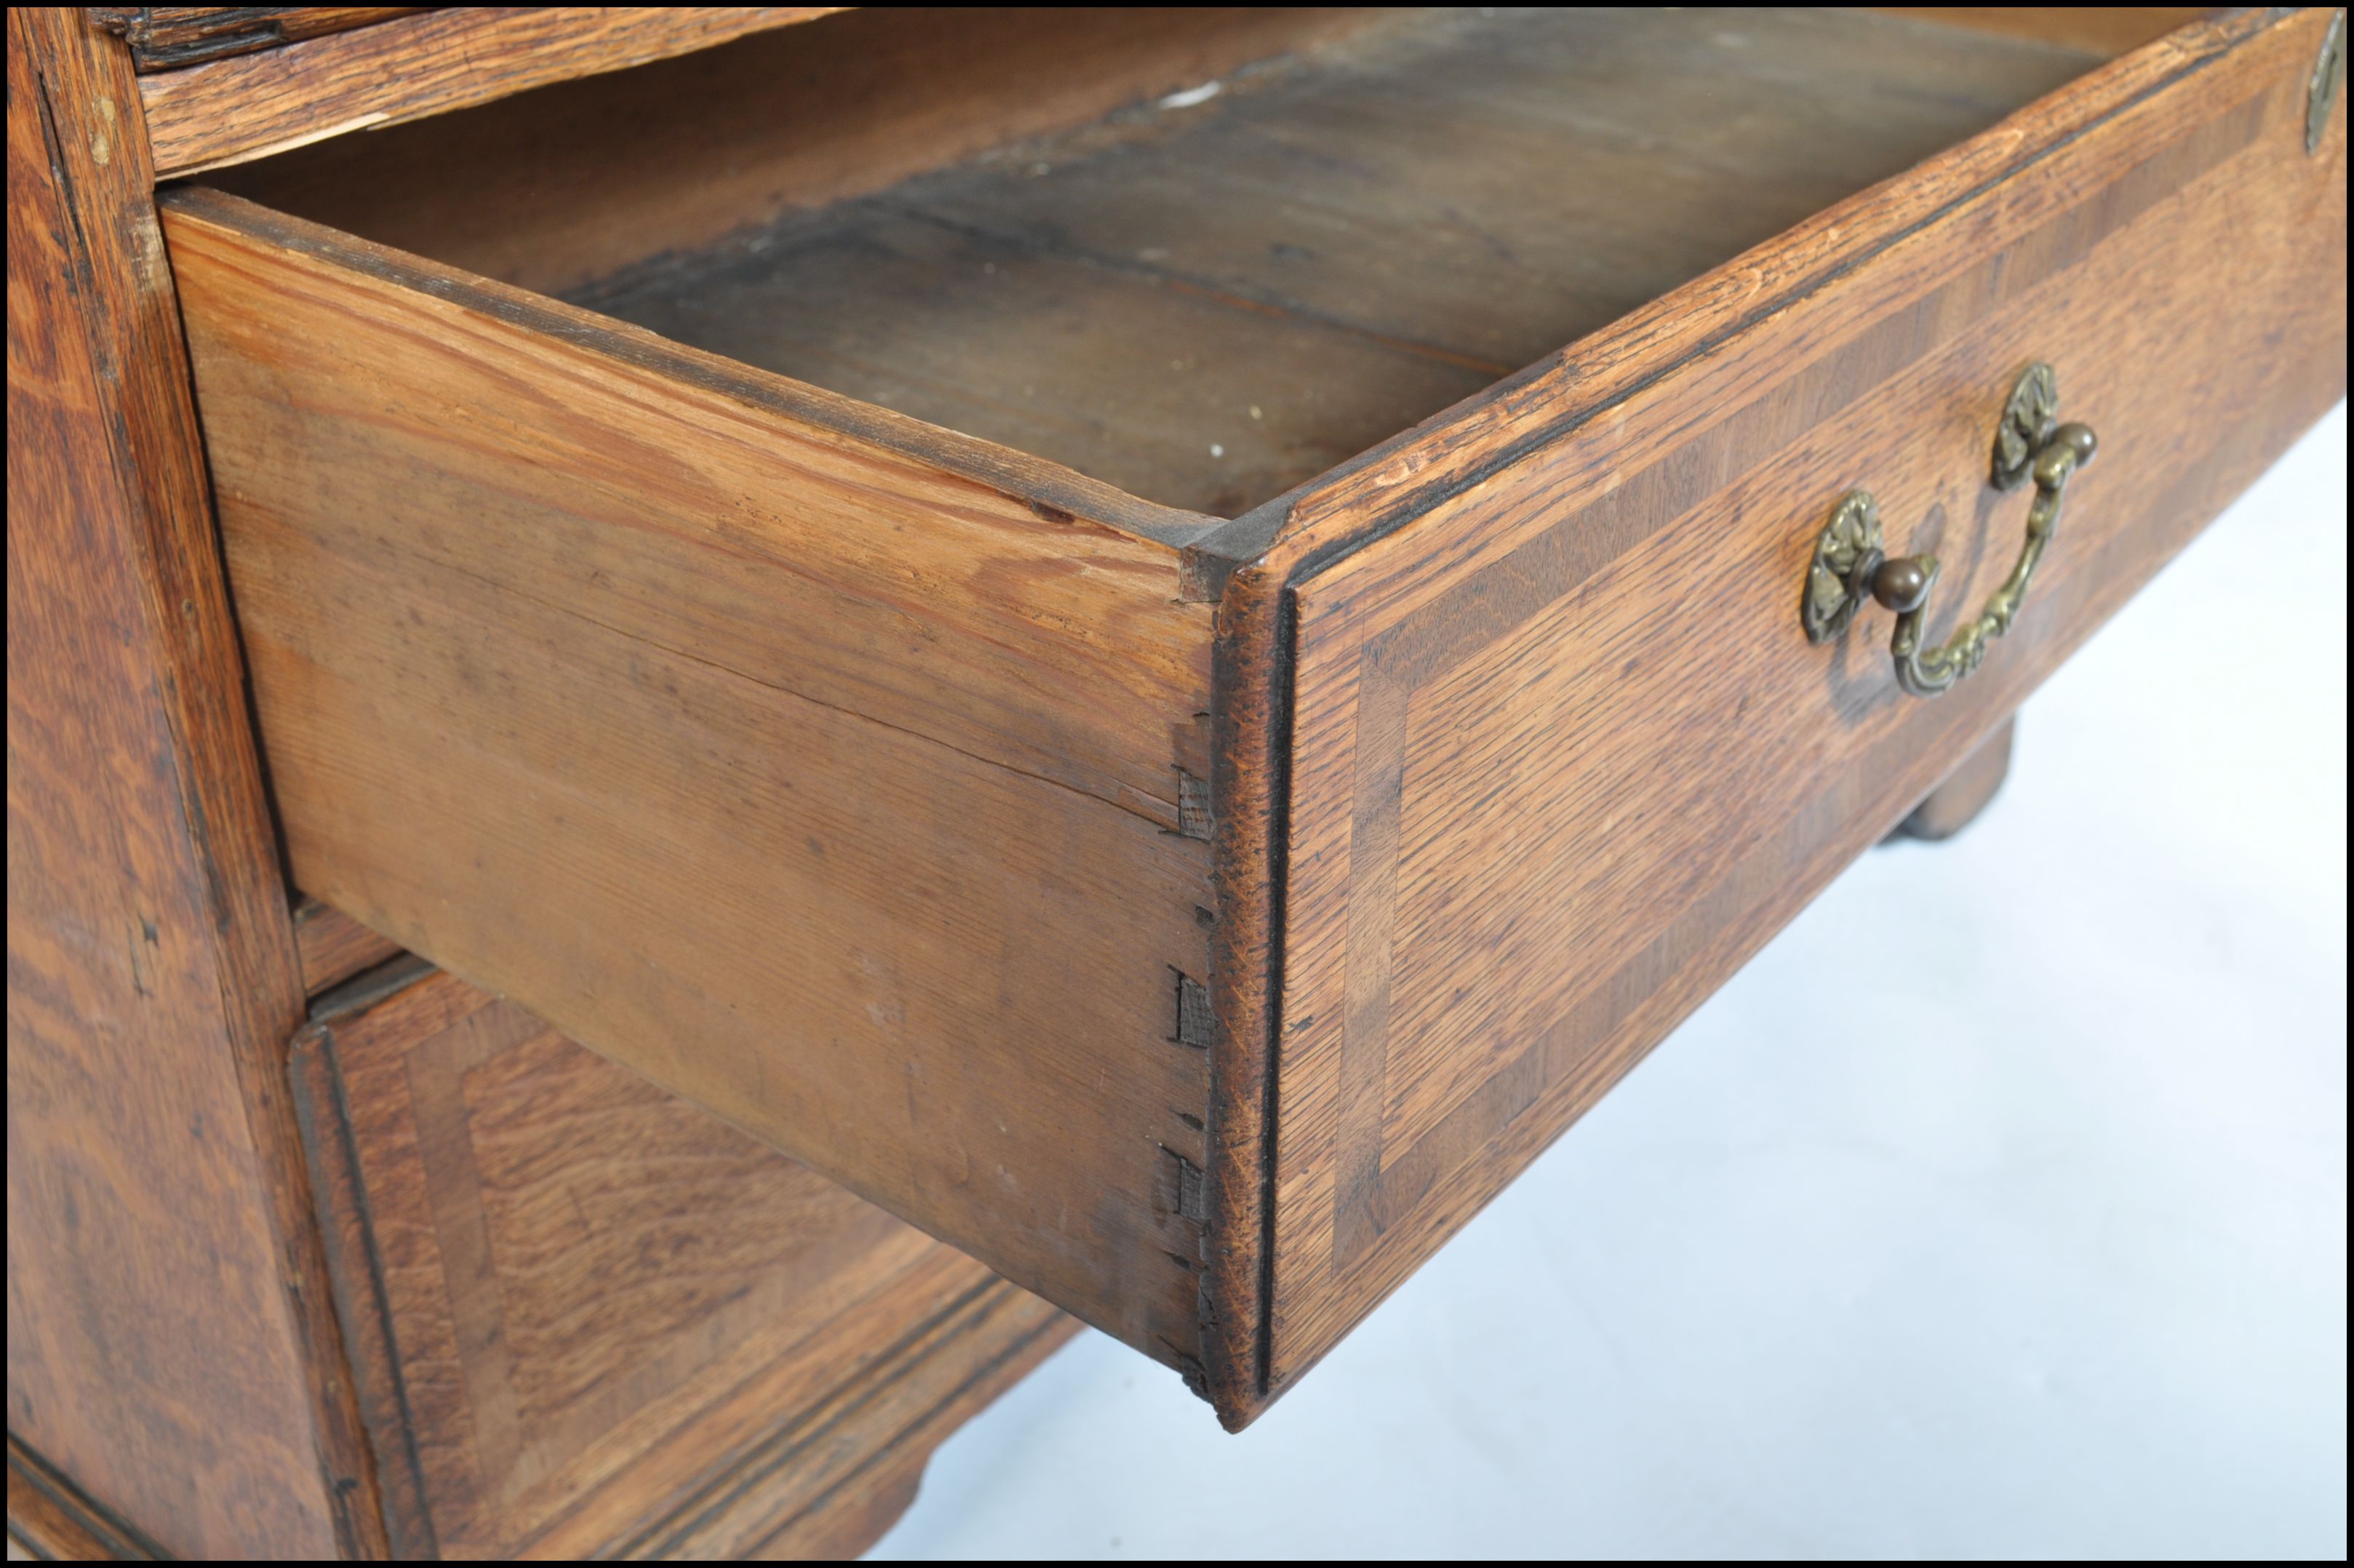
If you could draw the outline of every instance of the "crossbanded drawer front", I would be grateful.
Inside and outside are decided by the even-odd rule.
[[[1982,140],[1863,196],[1574,350],[1540,379],[1299,501],[1261,577],[1293,604],[1287,858],[1271,1179],[1268,1391],[1299,1374],[1926,791],[2345,387],[2344,132],[2306,152],[2306,75],[2323,18],[2266,29],[2248,20],[2120,63]],[[1811,644],[1799,614],[1812,546],[1837,503],[1857,487],[1875,496],[1891,554],[1935,553],[1944,565],[1925,614],[1935,639],[1976,615],[2018,563],[2034,493],[1989,484],[1989,441],[2014,383],[2038,360],[2056,372],[2060,417],[2098,430],[2099,457],[2067,482],[2063,514],[2015,619],[1974,673],[1933,701],[1904,691],[1892,662],[1892,613],[1869,603],[1841,638]],[[1895,932],[1858,933],[1858,965],[1929,962]],[[1840,976],[1824,976],[1824,1006],[1840,1006]]]

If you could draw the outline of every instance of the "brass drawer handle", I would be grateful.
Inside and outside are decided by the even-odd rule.
[[[2038,362],[2021,373],[1995,431],[1989,483],[2007,492],[2032,478],[2037,492],[2029,514],[2024,547],[2011,574],[1976,618],[1958,628],[1945,646],[1922,651],[1925,602],[1940,568],[1935,556],[1889,557],[1883,554],[1882,525],[1874,498],[1863,489],[1850,490],[1839,502],[1817,539],[1801,602],[1802,621],[1810,642],[1821,643],[1842,635],[1867,596],[1899,614],[1891,647],[1898,682],[1905,691],[1923,698],[1939,695],[1981,665],[1990,641],[2006,633],[2018,615],[2035,570],[2057,528],[2065,485],[2074,473],[2091,461],[2098,444],[2093,429],[2082,424],[2058,424],[2056,376],[2049,366]]]

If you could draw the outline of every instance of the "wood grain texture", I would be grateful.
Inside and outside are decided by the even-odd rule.
[[[1125,1340],[1182,1367],[1195,1359],[1198,1221],[1179,1211],[1182,1171],[1200,1170],[1206,1053],[1176,1042],[1178,977],[1206,971],[1209,844],[1182,832],[1181,773],[1207,774],[1207,607],[1179,601],[1176,552],[1062,506],[1136,504],[1040,465],[940,437],[935,446],[984,482],[804,418],[823,397],[450,272],[401,263],[216,195],[174,198],[169,217],[226,535],[290,859],[302,885],[428,957],[497,990]]]
[[[329,1233],[346,1238],[337,1254],[338,1302],[354,1343],[380,1347],[355,1361],[387,1496],[407,1499],[394,1534],[402,1554],[453,1557],[730,1556],[863,1550],[896,1513],[931,1446],[1067,1335],[1071,1320],[824,1180],[558,1035],[517,1007],[436,973],[364,1011],[308,1031],[293,1067]]]
[[[1847,196],[1978,131],[2094,63],[2078,52],[1858,16],[1793,14],[1702,25],[1681,14],[1568,11],[1397,13],[1384,24],[1230,74],[1214,99],[1169,109],[1151,105],[758,228],[574,296],[666,336],[1059,461],[1140,496],[1228,517],[1305,482]]]
[[[450,7],[140,79],[155,175],[165,178],[251,159],[322,139],[440,113],[574,78],[640,65],[826,15],[833,8],[726,8],[723,7],[544,8]]]
[[[1848,861],[1882,833],[2345,387],[2343,128],[2310,160],[2300,142],[2303,83],[2323,18],[2247,14],[2184,30],[1681,291],[1287,503],[1269,555],[1235,578],[1254,642],[1296,614],[1292,678],[1275,1084],[1219,1086],[1217,1104],[1275,1104],[1271,1277],[1213,1266],[1222,1322],[1265,1293],[1267,1394],[1293,1381]],[[1943,624],[1982,599],[2016,555],[2025,503],[1984,483],[1990,417],[2028,358],[2058,366],[2064,406],[2105,437],[2020,622],[1964,688],[1932,705],[1896,692],[1877,614],[1832,651],[1807,645],[1792,606],[1811,538],[1840,491],[1869,483],[1903,548],[1946,554]],[[1216,1229],[1244,1234],[1267,1212],[1226,1188]]]
[[[1896,832],[1904,837],[1936,842],[1957,835],[1977,820],[2000,790],[2009,770],[2016,720],[2007,720],[1981,742],[1903,818]]]
[[[67,8],[9,13],[8,1418],[10,1430],[98,1499],[177,1555],[317,1555],[382,1551],[355,1416],[336,1373],[341,1359],[281,1074],[283,1042],[302,1014],[302,984],[242,695],[242,669],[219,572],[171,280],[154,217],[135,86],[122,46]]]
[[[158,1555],[153,1545],[84,1496],[73,1483],[12,1436],[7,1442],[7,1530],[11,1560],[103,1561],[152,1560]]]
[[[138,7],[105,6],[87,8],[91,18],[128,44],[135,69],[142,74],[175,69],[347,30],[415,14],[423,7]]]
[[[401,954],[398,945],[334,908],[306,897],[297,904],[292,917],[305,994],[313,997]]]
[[[343,487],[358,527],[381,527],[379,491],[416,491],[410,547],[770,685],[1108,801],[1172,829],[1180,824],[1169,729],[1206,708],[1205,607],[1179,605],[1169,545],[1198,537],[1214,520],[1150,505],[1037,460],[670,344],[599,317],[281,217],[238,199],[198,189],[169,195],[164,208],[205,393],[213,460],[239,475],[222,486],[227,510],[266,503],[289,480]],[[327,466],[281,476],[313,436],[370,445]],[[383,417],[351,362],[412,391]],[[545,495],[505,493],[516,462],[544,475]],[[277,408],[296,378],[318,387],[319,407]],[[276,503],[322,505],[309,492]]]
[[[1364,8],[950,8],[856,10],[625,72],[601,75],[359,137],[340,137],[219,174],[215,184],[280,210],[517,286],[558,295],[673,253],[693,252],[795,212],[857,196],[1221,77],[1242,64],[1348,35],[1373,19]]]
[[[2115,55],[2145,46],[2210,14],[2203,8],[2031,6],[2028,7],[1874,8],[1885,14],[1954,26],[1983,30]]]

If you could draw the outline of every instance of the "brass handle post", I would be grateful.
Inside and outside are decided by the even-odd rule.
[[[2006,491],[2031,481],[2035,487],[2022,549],[2014,569],[1976,617],[1961,625],[1943,645],[1924,650],[1926,602],[1941,568],[1935,555],[1892,557],[1883,553],[1882,524],[1874,498],[1864,489],[1850,490],[1840,498],[1818,537],[1801,604],[1802,621],[1810,641],[1824,642],[1841,636],[1867,598],[1898,614],[1891,648],[1897,681],[1905,692],[1923,697],[1938,696],[1981,666],[1991,641],[2007,633],[2017,618],[2038,566],[2056,534],[2065,487],[2097,450],[2097,438],[2087,425],[2057,423],[2056,376],[2048,366],[2038,363],[2021,375],[1998,424],[1988,482]]]

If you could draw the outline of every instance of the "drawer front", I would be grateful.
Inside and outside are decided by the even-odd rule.
[[[1221,1258],[1226,1301],[1266,1304],[1257,1362],[1222,1369],[1244,1404],[1282,1390],[1626,1071],[1849,861],[1874,842],[2345,387],[2345,111],[2308,154],[2306,90],[2326,18],[2309,14],[2204,24],[2120,61],[1982,137],[1695,283],[1294,503],[1274,548],[1225,607],[1227,670],[1289,667],[1289,709],[1231,715],[1221,812],[1252,798],[1252,747],[1288,758],[1265,845],[1227,822],[1228,888],[1248,885],[1256,853],[1287,889],[1257,968],[1245,930],[1222,946],[1220,1005],[1236,1065],[1259,1007],[1280,1010],[1271,1057],[1219,1083],[1224,1237],[1249,1237]],[[1893,674],[1890,612],[1868,606],[1842,640],[1810,644],[1798,611],[1818,530],[1852,486],[1876,495],[1893,555],[1934,551],[1946,564],[1928,607],[1935,637],[1977,612],[2020,555],[2031,494],[1988,484],[1990,438],[2013,381],[2032,360],[2055,367],[2061,415],[2098,431],[2099,457],[2066,487],[2061,524],[2016,622],[1975,673],[1935,701],[1907,694]],[[1935,963],[1896,932],[1858,934],[1859,967]],[[1271,1152],[1225,1136],[1270,1115]]]
[[[297,1040],[292,1070],[338,1296],[398,1555],[460,1557],[844,1553],[862,1551],[889,1517],[869,1517],[862,1500],[911,1483],[931,1446],[1062,1340],[1071,1322],[965,1257],[564,1037],[521,1008],[438,972],[366,1007],[312,1028]]]

